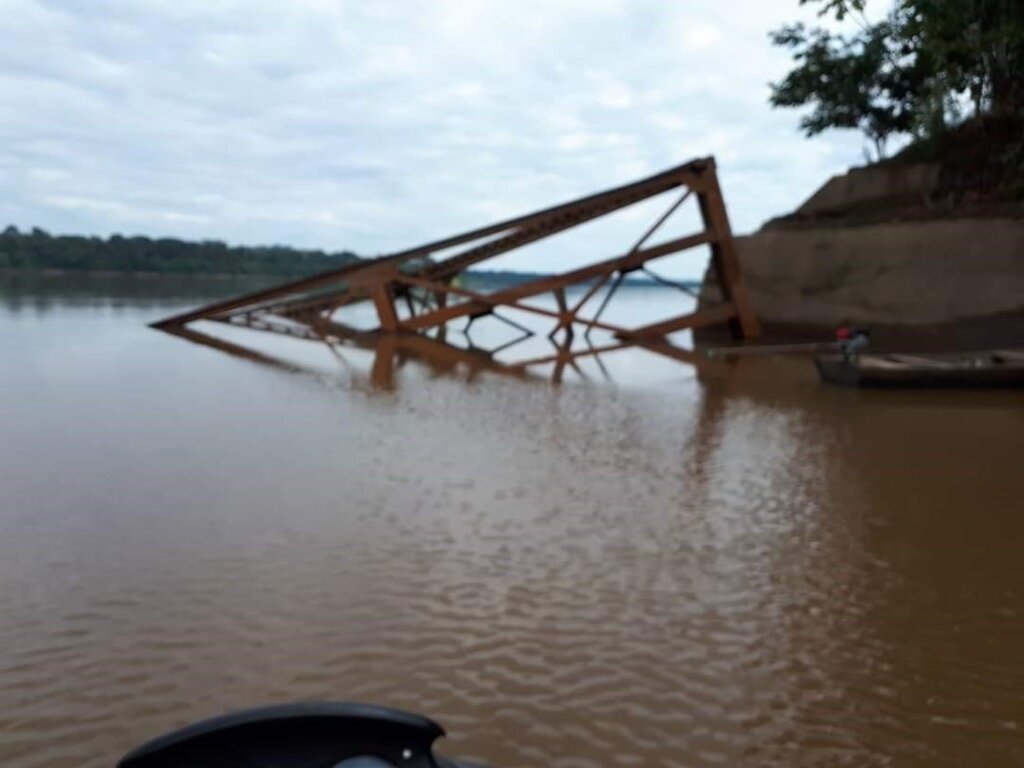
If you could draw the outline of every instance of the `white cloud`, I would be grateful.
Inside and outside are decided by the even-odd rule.
[[[701,21],[697,21],[687,25],[682,35],[683,42],[690,49],[699,51],[708,49],[713,47],[723,39],[722,33],[717,25]]]
[[[597,104],[614,109],[624,109],[630,107],[633,103],[633,97],[629,88],[622,83],[612,82],[606,85],[597,92]]]
[[[693,0],[684,4],[647,0],[442,0],[428,3],[366,3],[359,0],[148,0],[0,0],[8,32],[0,58],[0,223],[102,234],[121,232],[384,252],[590,192],[702,155],[716,153],[734,226],[742,231],[793,207],[827,176],[861,160],[861,139],[849,133],[806,141],[796,130],[797,114],[769,110],[767,82],[785,73],[788,57],[768,44],[768,30],[809,12],[793,2]],[[608,252],[603,235],[598,250],[538,250],[516,266],[528,268],[568,266]],[[620,243],[627,245],[637,225],[623,226]]]

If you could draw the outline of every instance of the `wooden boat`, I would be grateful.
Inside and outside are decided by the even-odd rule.
[[[1024,387],[1024,349],[931,354],[888,354],[862,353],[854,355],[828,354],[816,356],[815,363],[821,379],[827,383],[858,387],[901,387],[910,388],[929,387],[974,388],[1003,387]]]

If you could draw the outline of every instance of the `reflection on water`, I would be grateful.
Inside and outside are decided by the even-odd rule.
[[[614,383],[575,381],[557,389],[503,375],[443,376],[428,364],[393,357],[397,395],[380,397],[367,385],[375,353],[315,345],[229,329],[226,338],[286,364],[275,370],[150,330],[144,323],[204,297],[133,298],[128,288],[85,302],[52,294],[46,313],[5,291],[0,322],[0,764],[23,766],[105,766],[134,743],[159,731],[225,710],[282,700],[337,698],[368,700],[430,713],[449,726],[448,751],[507,765],[1014,766],[1024,763],[1024,568],[1020,555],[1024,409],[1018,393],[871,393],[822,388],[802,361],[744,360],[721,369],[697,370],[640,350],[608,358]],[[317,373],[295,376],[288,364]]]
[[[645,350],[663,354],[672,359],[689,362],[705,370],[725,370],[724,364],[699,358],[695,353],[658,343],[638,344],[618,343],[602,347],[590,345],[574,349],[571,343],[553,342],[555,353],[517,363],[502,362],[491,353],[478,349],[460,347],[423,334],[376,335],[355,346],[372,354],[368,374],[353,376],[350,382],[354,387],[362,380],[375,390],[391,391],[397,388],[397,372],[408,362],[415,361],[429,369],[433,375],[453,376],[472,381],[482,373],[525,379],[549,378],[553,383],[561,384],[569,370],[582,380],[589,380],[580,363],[584,360],[593,361],[606,381],[612,381],[613,377],[603,359],[615,352]],[[247,346],[219,335],[201,332],[190,326],[170,326],[160,330],[177,337],[252,362],[295,373],[316,373],[316,369],[263,352],[256,346]],[[317,338],[309,331],[305,331],[302,341],[311,341],[322,351],[326,350],[342,366],[352,370],[352,363],[346,356],[351,347],[327,335]],[[248,341],[252,344],[251,333],[247,333]],[[543,376],[537,371],[545,369]]]
[[[208,301],[238,292],[256,290],[279,282],[279,278],[264,275],[242,276],[214,276],[190,274],[143,275],[139,276],[116,273],[87,273],[31,271],[0,271],[0,297],[7,313],[29,312],[44,313],[51,310],[72,307],[110,308],[129,307],[136,312],[141,309],[155,311],[177,307],[196,301]]]

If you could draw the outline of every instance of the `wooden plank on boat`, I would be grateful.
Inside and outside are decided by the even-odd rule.
[[[841,342],[812,342],[810,343],[802,343],[767,345],[751,345],[710,348],[704,351],[705,356],[712,357],[771,355],[794,354],[813,354],[830,351],[835,351],[841,349]]]

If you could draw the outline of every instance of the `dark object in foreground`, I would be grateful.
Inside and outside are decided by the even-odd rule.
[[[930,354],[830,354],[816,356],[815,363],[822,380],[827,383],[858,387],[915,388],[967,388],[1024,387],[1024,350],[994,350],[990,351]]]
[[[388,708],[354,703],[312,703],[275,706],[248,710],[203,721],[157,738],[132,751],[120,761],[118,768],[291,768],[473,768],[473,764],[445,759],[432,754],[432,742],[446,733],[438,724],[422,716]]]

